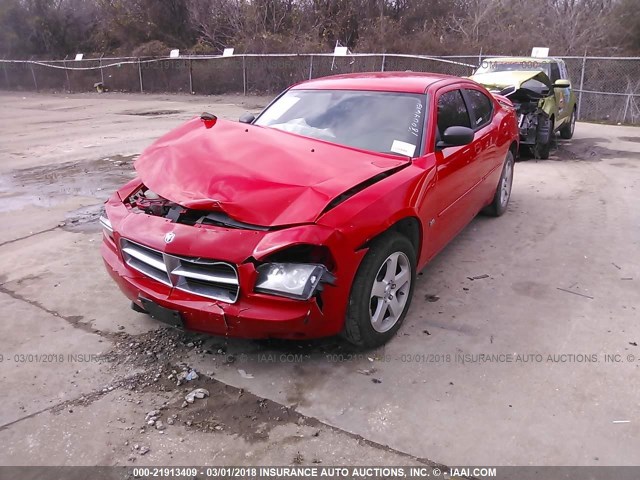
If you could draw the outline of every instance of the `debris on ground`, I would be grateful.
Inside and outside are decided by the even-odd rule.
[[[371,379],[373,383],[378,384],[382,383],[382,380],[375,378],[373,378]]]
[[[199,376],[195,370],[184,367],[182,372],[178,373],[174,370],[168,378],[170,379],[177,378],[176,386],[181,386],[185,382],[191,381],[195,380],[199,378]]]
[[[209,396],[209,391],[203,388],[197,388],[192,391],[185,396],[185,401],[190,404],[194,403],[194,402],[196,398],[201,399],[202,399]]]
[[[248,373],[244,370],[242,369],[238,369],[238,372],[242,378],[249,379],[253,379],[254,377],[253,375]]]
[[[429,336],[432,334],[427,330],[425,330],[427,329],[423,330],[423,333]]]
[[[140,446],[138,452],[140,455],[144,455],[150,451],[150,448],[146,446]]]
[[[638,343],[636,342],[629,342],[630,345],[635,346],[637,347],[638,345]]]
[[[616,264],[617,263],[612,262],[612,265],[618,269],[621,270],[621,267]]]
[[[425,300],[432,303],[435,302],[437,302],[440,298],[439,296],[430,294],[426,294],[425,296]]]
[[[563,292],[569,293],[587,298],[592,299],[594,299],[594,297],[567,289],[559,287],[555,287],[558,289],[556,290],[565,291]]]
[[[357,373],[364,375],[369,376],[376,372],[376,369],[374,368],[370,368],[372,369],[359,369],[358,368]]]
[[[611,423],[616,424],[622,424],[629,423],[632,421],[628,420],[615,420]]]
[[[149,412],[148,412],[145,417],[145,421],[146,425],[150,426],[154,426],[158,422],[161,415],[161,412],[158,410],[153,410]]]
[[[482,275],[467,277],[470,281],[482,279],[489,278],[489,275],[487,274],[482,274]]]

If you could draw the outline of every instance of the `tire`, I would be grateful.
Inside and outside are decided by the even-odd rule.
[[[510,198],[512,188],[513,176],[515,162],[513,152],[509,149],[504,162],[502,172],[491,204],[484,208],[482,212],[487,215],[497,217],[501,216],[507,209]]]
[[[572,139],[575,129],[576,113],[575,107],[568,122],[564,125],[559,130],[561,138],[566,139]]]
[[[400,233],[388,232],[373,241],[357,272],[351,290],[343,335],[346,340],[357,347],[367,349],[383,345],[395,334],[400,327],[409,309],[416,277],[416,254],[410,241]],[[395,271],[391,273],[390,265],[395,265]]]
[[[535,158],[544,159],[549,159],[550,151],[555,131],[553,118],[548,118],[545,116],[541,116],[542,122],[538,124],[538,129],[536,137],[536,143],[533,148],[533,151]]]

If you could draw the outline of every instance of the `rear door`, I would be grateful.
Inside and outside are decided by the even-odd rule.
[[[553,91],[557,108],[557,117],[555,123],[556,127],[560,124],[563,119],[567,118],[570,114],[570,88],[553,88]],[[553,85],[558,80],[563,78],[559,64],[555,61],[551,61],[550,66],[550,78]]]
[[[470,117],[471,124],[475,132],[475,138],[473,144],[473,153],[475,157],[471,173],[476,179],[477,183],[473,187],[473,191],[469,194],[475,199],[478,210],[495,190],[496,185],[488,185],[485,181],[496,168],[501,168],[503,159],[497,147],[497,139],[498,131],[492,124],[495,106],[493,100],[482,90],[470,86],[462,90]]]

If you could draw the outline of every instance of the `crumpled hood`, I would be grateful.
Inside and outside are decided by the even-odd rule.
[[[160,196],[191,209],[222,211],[238,221],[263,226],[291,225],[315,221],[330,201],[347,190],[381,173],[409,163],[410,159],[402,159],[365,152],[287,133],[275,129],[219,120],[210,128],[197,117],[168,133],[146,149],[135,163],[135,168],[144,184]]]
[[[523,83],[531,79],[535,79],[549,86],[551,85],[549,78],[544,72],[537,70],[529,70],[525,71],[501,71],[477,74],[469,78],[490,90],[501,90],[507,87],[514,86],[516,90],[520,88]]]

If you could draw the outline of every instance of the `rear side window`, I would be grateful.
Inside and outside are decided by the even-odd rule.
[[[491,121],[493,106],[492,101],[483,93],[477,90],[465,89],[465,94],[472,120],[474,129],[478,129],[486,125]]]
[[[558,64],[560,71],[560,78],[565,79],[569,79],[568,74],[566,66],[567,65],[563,62],[558,62]]]
[[[451,126],[461,126],[470,127],[470,122],[468,112],[462,96],[460,90],[454,90],[441,95],[438,100],[438,106],[437,119],[438,131],[441,137],[446,129]]]

